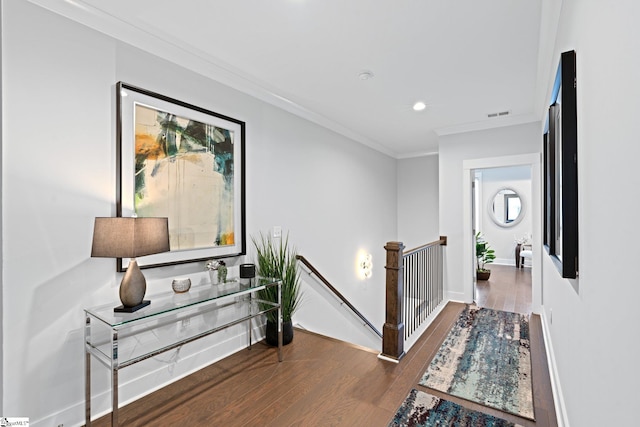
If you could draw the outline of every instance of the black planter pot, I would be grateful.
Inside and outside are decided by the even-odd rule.
[[[266,328],[266,340],[267,344],[274,346],[278,346],[278,338],[277,323],[275,322],[267,321]],[[292,321],[283,322],[283,345],[286,345],[292,342],[293,338],[293,328]]]
[[[477,280],[488,280],[490,277],[491,272],[488,270],[484,271],[477,271]]]

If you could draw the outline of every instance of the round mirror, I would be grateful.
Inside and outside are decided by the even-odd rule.
[[[503,227],[512,227],[521,221],[524,215],[524,202],[520,196],[515,190],[508,188],[502,188],[489,201],[488,209],[489,211],[489,215],[496,224]]]

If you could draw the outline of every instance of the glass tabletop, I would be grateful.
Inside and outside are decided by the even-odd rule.
[[[193,286],[185,293],[176,293],[171,291],[155,295],[146,296],[145,299],[150,300],[152,304],[132,313],[114,312],[114,303],[86,309],[86,313],[114,327],[139,320],[156,316],[186,307],[193,306],[229,296],[252,292],[262,287],[277,285],[278,279],[260,277],[252,279],[247,283],[241,283],[239,279],[235,278],[226,283],[214,285],[208,284]]]

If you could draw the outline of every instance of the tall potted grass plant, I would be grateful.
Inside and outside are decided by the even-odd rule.
[[[257,274],[262,277],[275,278],[282,281],[282,298],[283,344],[289,344],[293,338],[293,329],[291,317],[298,307],[300,300],[300,274],[297,262],[297,253],[294,247],[289,246],[288,235],[276,242],[269,236],[260,233],[259,237],[251,237],[257,253]],[[277,311],[267,312],[266,338],[268,343],[272,345],[277,345]],[[259,292],[259,298],[266,301],[278,302],[277,287],[270,287]],[[266,304],[263,309],[269,308]]]

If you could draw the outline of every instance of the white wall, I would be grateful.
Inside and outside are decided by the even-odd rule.
[[[637,243],[640,239],[640,230],[636,225],[640,203],[637,196],[640,124],[638,114],[640,110],[640,58],[636,44],[640,38],[640,3],[634,0],[619,0],[615,4],[593,1],[563,0],[554,54],[554,68],[547,72],[550,80],[554,75],[561,51],[576,50],[577,58],[579,223],[579,280],[563,280],[547,255],[543,256],[543,295],[546,327],[549,331],[566,410],[566,417],[571,426],[582,427],[609,425],[637,425],[636,411],[640,374],[638,370],[638,348],[637,307],[640,296],[637,274],[633,267],[637,264]]]
[[[358,345],[380,352],[382,347],[382,339],[345,304],[332,292],[313,274],[303,265],[301,277],[301,291],[304,295],[305,309],[296,312],[294,326],[320,334]],[[329,269],[326,273],[321,274],[333,285],[333,275]],[[359,312],[362,304],[356,300],[349,301]],[[383,323],[373,323],[377,331],[381,332]],[[367,282],[362,284],[366,286]]]
[[[4,324],[3,317],[0,313],[0,378],[4,378]],[[3,154],[1,149],[3,144],[3,121],[0,119],[0,185],[4,190],[3,167]],[[4,399],[4,386],[0,386],[0,413],[5,414],[3,405]],[[3,275],[0,273],[0,307],[3,307]],[[0,249],[0,270],[4,271],[4,252],[3,254],[4,244]],[[3,80],[4,72],[2,53],[0,48],[0,80]],[[3,223],[3,201],[1,196],[0,199],[0,223]],[[3,98],[4,89],[0,83],[0,98]],[[0,227],[0,242],[3,242],[2,235],[3,237],[2,227]],[[0,117],[3,113],[3,103],[0,103]],[[0,7],[0,23],[3,15],[1,4]]]
[[[528,124],[443,136],[439,140],[439,212],[440,234],[448,237],[445,273],[445,288],[449,297],[456,300],[466,301],[462,266],[467,264],[463,254],[463,228],[465,223],[471,224],[471,213],[466,217],[463,213],[463,203],[466,196],[463,191],[463,163],[468,160],[500,157],[540,152],[540,127],[538,122]],[[473,242],[471,238],[467,243],[471,248]]]
[[[438,155],[403,159],[398,161],[398,194],[397,198],[398,232],[398,240],[404,243],[405,251],[430,242],[439,239],[438,222]]]
[[[496,255],[495,263],[500,264],[515,265],[515,239],[532,234],[532,209],[531,170],[530,166],[516,166],[512,167],[481,169],[482,194],[480,204],[481,230],[484,236],[494,250]],[[497,192],[505,188],[513,189],[520,197],[523,208],[521,212],[522,220],[513,226],[507,227],[498,226],[491,218],[490,207]]]
[[[122,80],[247,122],[247,234],[252,235],[278,224],[290,232],[290,241],[326,275],[380,329],[384,321],[384,243],[397,237],[396,191],[397,185],[396,161],[337,134],[163,60],[22,1],[5,0],[2,19],[3,91],[2,201],[3,263],[2,314],[3,336],[3,415],[28,416],[33,425],[76,425],[83,422],[83,308],[111,302],[117,305],[117,290],[122,275],[115,273],[115,260],[89,258],[94,216],[115,215],[115,82]],[[182,349],[176,364],[177,354],[168,354],[121,371],[121,401],[132,399],[238,349],[246,342],[241,328],[225,331]],[[189,276],[197,283],[205,278],[203,263],[145,270],[149,295],[168,290],[173,276]],[[94,371],[94,414],[109,410],[108,377],[100,365]],[[373,277],[363,282],[356,273],[357,255],[363,250],[373,255]],[[304,300],[300,311],[316,309]]]
[[[434,155],[398,160],[397,173],[398,177],[397,192],[398,240],[403,242],[407,250],[438,239],[438,157]],[[310,330],[378,350],[382,347],[380,338],[357,317],[319,282],[315,275],[308,274],[305,267],[302,277],[305,304],[314,308],[299,313],[296,319],[300,326]],[[373,255],[374,275],[384,276],[385,251]],[[377,203],[386,203],[393,206],[394,200],[383,200],[382,193],[363,195],[360,199],[369,197],[375,199]],[[356,288],[369,289],[373,278],[354,283]],[[332,272],[328,269],[323,275],[333,284],[334,278]],[[361,311],[361,300],[349,300],[357,309]],[[383,318],[373,324],[381,332]],[[360,249],[363,255],[374,246],[364,246]],[[371,312],[367,318],[377,318],[381,312]],[[387,241],[397,239],[389,235]]]
[[[438,157],[433,155],[399,160],[397,167],[397,200],[398,238],[388,235],[387,241],[398,240],[403,242],[407,250],[438,239]],[[375,349],[381,349],[381,339],[357,317],[319,282],[315,275],[308,274],[305,267],[302,277],[305,305],[312,308],[300,313],[295,317],[300,326],[313,331]],[[379,280],[383,280],[385,256],[384,251],[373,255],[374,275]],[[365,198],[375,199],[375,203],[386,203],[392,207],[394,200],[384,200],[383,193],[363,194],[357,201],[371,202]],[[364,291],[371,287],[372,277],[353,284],[357,290],[359,286]],[[333,284],[334,278],[329,268],[320,272]],[[361,306],[368,307],[356,298],[349,301],[358,309],[362,311]],[[363,254],[369,253],[371,248],[380,249],[370,245],[364,245],[358,250]],[[385,319],[381,318],[373,324],[380,332]],[[382,311],[378,311],[366,316],[369,320],[378,318]],[[349,286],[346,291],[352,291]]]

